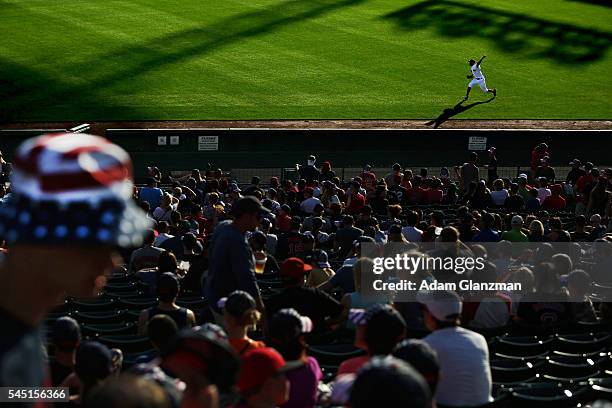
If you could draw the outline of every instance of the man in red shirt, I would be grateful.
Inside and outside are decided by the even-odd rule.
[[[550,157],[550,153],[549,153],[547,143],[541,143],[535,147],[532,151],[531,156],[531,164],[532,176],[534,175],[543,158],[546,157]]]
[[[558,210],[566,208],[566,200],[561,196],[562,188],[558,183],[554,185],[550,186],[551,192],[551,196],[546,197],[542,204],[541,208],[547,210]]]
[[[368,164],[364,166],[364,168],[361,177],[363,181],[363,188],[369,193],[375,189],[376,183],[377,181],[375,173],[371,171],[371,166]]]
[[[599,176],[599,172],[598,169],[592,168],[595,166],[590,162],[585,163],[585,168],[586,174],[580,177],[576,183],[575,189],[576,203],[576,214],[580,215],[585,213],[588,197],[585,193],[586,187],[594,182],[595,178]]]
[[[431,187],[428,189],[426,191],[427,202],[431,204],[432,203],[440,203],[443,197],[442,184],[439,179],[432,179],[430,183],[431,183]]]
[[[348,194],[349,196],[347,202],[347,206],[345,212],[348,214],[355,215],[359,213],[366,203],[365,197],[359,192],[361,186],[357,181],[353,181],[350,186]]]

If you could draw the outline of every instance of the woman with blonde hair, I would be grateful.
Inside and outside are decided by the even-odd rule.
[[[533,220],[529,225],[529,231],[528,235],[530,243],[531,242],[542,242],[544,239],[544,227],[541,221],[537,220]]]

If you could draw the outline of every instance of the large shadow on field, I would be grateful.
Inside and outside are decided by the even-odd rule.
[[[484,101],[475,102],[467,105],[463,105],[464,101],[460,102],[453,107],[445,108],[440,115],[436,118],[430,121],[425,123],[426,126],[431,126],[432,124],[434,128],[437,128],[452,117],[457,115],[479,105],[489,103],[495,99],[495,96],[489,99]]]
[[[489,38],[499,49],[530,58],[549,58],[563,64],[578,64],[597,60],[603,57],[612,43],[612,34],[604,31],[586,28],[582,28],[567,24],[558,23],[522,14],[497,10],[450,0],[427,0],[386,15],[382,18],[394,21],[403,29],[409,31],[434,27],[440,35],[455,39],[465,37]]]
[[[107,120],[119,117],[138,117],[139,113],[134,107],[126,106],[119,106],[106,102],[96,88],[85,86],[76,86],[71,83],[67,82],[65,78],[53,77],[43,74],[32,67],[10,61],[0,57],[0,123],[24,121],[49,121],[58,122],[78,120]]]
[[[612,7],[612,1],[610,0],[571,0],[569,1],[580,2],[589,3],[591,4],[603,6]]]
[[[35,100],[67,100],[75,95],[95,95],[118,84],[125,83],[155,70],[163,69],[172,64],[179,64],[193,58],[208,54],[224,47],[263,35],[272,33],[289,25],[306,21],[342,8],[359,4],[367,0],[290,0],[266,8],[234,15],[207,26],[186,29],[146,41],[130,45],[91,61],[75,64],[66,68],[65,76],[83,77],[82,72],[87,72],[88,82],[78,85],[69,85],[62,83],[61,79],[43,77],[37,74],[34,68],[30,69],[32,76],[25,84],[18,85],[23,95],[30,95]],[[41,106],[29,106],[26,96],[10,101],[10,112],[14,113],[7,118],[0,114],[0,121],[17,120],[24,109],[37,109]],[[5,66],[0,65],[0,80],[12,86],[20,83],[21,76],[7,74]],[[115,108],[111,106],[100,106],[102,110],[112,113]],[[75,111],[82,112],[78,98],[73,106]],[[0,102],[0,109],[4,109],[7,102]],[[60,15],[55,19],[63,21]],[[124,110],[120,116],[127,116]],[[116,107],[118,111],[124,107]],[[30,117],[39,115],[26,115]]]

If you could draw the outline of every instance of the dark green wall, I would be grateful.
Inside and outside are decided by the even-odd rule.
[[[465,161],[468,153],[468,137],[473,136],[487,136],[487,147],[493,146],[497,147],[502,166],[524,166],[529,163],[531,148],[542,141],[548,143],[551,148],[553,165],[565,165],[574,157],[604,165],[612,164],[612,131],[536,131],[514,130],[499,131],[493,130],[351,130],[329,129],[197,129],[167,130],[126,129],[122,130],[107,130],[107,137],[125,148],[132,155],[137,176],[142,176],[147,165],[155,165],[166,170],[205,168],[208,162],[225,169],[259,167],[291,167],[296,163],[303,163],[307,154],[316,154],[319,163],[327,159],[331,160],[334,167],[359,167],[366,163],[385,167],[397,161],[406,166],[435,166],[459,164]],[[2,131],[0,135],[0,148],[9,154],[26,135],[22,133]],[[214,152],[198,152],[197,147],[197,136],[219,135],[219,150]],[[180,144],[176,146],[158,146],[156,138],[161,135],[170,136],[180,136]],[[486,153],[481,151],[482,158],[486,158]]]

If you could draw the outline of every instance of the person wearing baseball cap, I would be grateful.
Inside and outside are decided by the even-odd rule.
[[[272,348],[265,347],[250,351],[243,356],[240,372],[238,379],[238,387],[243,399],[235,408],[256,408],[265,407],[273,408],[285,404],[289,398],[290,386],[286,374],[292,370],[296,369],[304,365],[303,361],[294,361],[286,362],[282,355]]]
[[[566,183],[574,186],[577,182],[580,177],[586,174],[585,170],[581,168],[582,163],[579,159],[575,158],[569,164],[572,168],[568,173],[566,177]]]
[[[337,375],[342,376],[348,374],[354,374],[364,365],[375,356],[386,356],[392,353],[398,343],[403,340],[406,334],[406,323],[402,316],[390,305],[381,303],[373,305],[367,309],[351,309],[349,312],[349,320],[357,326],[355,337],[355,345],[367,351],[367,355],[355,357],[344,361],[339,367]]]
[[[433,332],[423,339],[437,353],[440,366],[440,379],[435,395],[436,403],[447,406],[478,406],[487,404],[492,400],[491,395],[492,382],[489,361],[488,345],[484,337],[477,333],[460,327],[460,318],[462,310],[462,300],[455,292],[443,290],[437,291],[422,291],[417,294],[416,300],[423,305],[424,321],[427,328]]]
[[[133,201],[132,165],[128,154],[120,147],[101,137],[83,134],[62,133],[45,135],[27,140],[18,147],[11,176],[11,196],[0,205],[0,240],[5,239],[10,250],[0,268],[0,319],[3,323],[3,337],[10,340],[0,347],[0,386],[40,386],[43,382],[43,357],[39,348],[40,334],[38,326],[49,310],[66,296],[87,297],[96,295],[105,284],[105,275],[111,273],[115,263],[117,247],[126,248],[138,247],[142,244],[145,231],[152,225],[144,213]],[[10,357],[16,355],[24,356],[18,359]]]
[[[208,400],[230,399],[236,383],[240,362],[238,357],[218,327],[206,325],[196,329],[188,329],[181,331],[171,344],[161,352],[160,367],[172,377],[182,380],[185,384],[181,406],[187,407],[192,406],[214,407],[219,406],[218,402],[213,404],[203,404],[203,399]]]
[[[428,408],[432,406],[432,397],[425,379],[413,368],[405,362],[392,356],[386,357],[375,357],[359,371],[350,391],[349,405],[353,408],[369,408],[374,407],[397,408]]]
[[[255,259],[253,251],[247,239],[247,232],[254,231],[259,227],[263,215],[268,214],[269,210],[262,206],[260,201],[256,198],[251,196],[246,196],[236,201],[232,207],[233,220],[227,220],[218,224],[213,234],[209,249],[209,266],[205,289],[205,295],[209,302],[217,323],[222,325],[223,319],[222,311],[218,308],[217,303],[222,297],[226,297],[235,290],[243,290],[250,294],[255,300],[258,309],[263,315],[264,307],[255,275]]]
[[[519,215],[514,215],[511,220],[511,231],[504,231],[501,236],[502,240],[513,242],[529,242],[529,237],[522,231],[523,225],[523,218]]]
[[[280,273],[284,288],[280,293],[274,295],[267,299],[266,304],[268,315],[270,317],[280,310],[287,308],[293,308],[302,315],[307,316],[313,321],[313,332],[317,332],[324,331],[328,325],[334,324],[341,321],[343,308],[341,304],[330,295],[317,288],[305,287],[305,277],[313,268],[309,265],[304,263],[301,259],[293,257],[287,259],[282,263]]]
[[[317,399],[318,385],[324,376],[316,359],[307,355],[307,346],[304,335],[312,331],[312,321],[308,317],[300,315],[294,308],[282,309],[274,315],[270,321],[267,344],[275,349],[288,361],[302,361],[305,365],[287,373],[287,377],[290,383],[290,395],[288,400],[282,408],[294,408],[315,406]]]
[[[264,342],[252,340],[248,335],[248,331],[254,328],[260,319],[261,315],[257,308],[256,302],[251,295],[243,291],[238,290],[229,294],[227,298],[221,298],[218,303],[219,308],[223,310],[224,322],[224,326],[227,332],[229,343],[237,354],[241,355],[253,349],[266,346]]]
[[[307,258],[307,262],[311,265],[312,269],[308,275],[306,282],[306,287],[317,287],[330,279],[335,273],[329,262],[328,255],[326,251],[319,249],[315,249]]]

